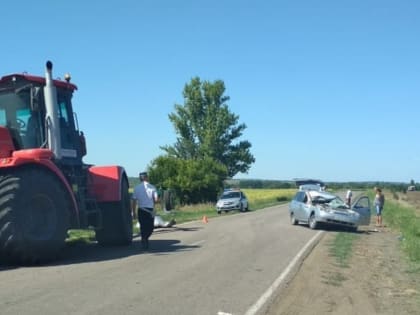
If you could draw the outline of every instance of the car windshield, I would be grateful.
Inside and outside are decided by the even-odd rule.
[[[221,197],[221,199],[227,199],[236,198],[240,198],[240,193],[238,192],[228,192],[224,193]]]
[[[337,197],[333,199],[328,203],[332,208],[337,209],[347,209],[349,208],[345,203],[340,197],[336,196]]]
[[[330,203],[336,198],[332,197],[334,198],[323,196],[314,196],[312,199],[312,203],[315,204],[319,204]]]
[[[315,204],[326,204],[332,208],[339,209],[343,209],[348,208],[348,207],[343,200],[339,197],[335,195],[324,193],[315,193],[315,192],[311,194],[312,203]]]
[[[313,204],[329,204],[327,205],[333,208],[348,208],[342,199],[336,195],[327,192],[317,191],[310,191],[309,193]]]

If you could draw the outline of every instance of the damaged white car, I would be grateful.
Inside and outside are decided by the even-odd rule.
[[[359,225],[369,225],[371,213],[370,208],[370,202],[368,196],[360,196],[349,208],[339,196],[327,192],[316,190],[299,190],[289,205],[290,220],[293,225],[300,223],[308,224],[311,229],[316,229],[322,224],[343,226],[356,231]]]

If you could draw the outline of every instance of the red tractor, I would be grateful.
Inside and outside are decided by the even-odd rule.
[[[73,93],[78,87],[70,82],[70,77],[66,76],[65,80],[53,80],[52,75],[52,63],[47,61],[45,78],[26,74],[14,74],[5,76],[0,79],[0,261],[29,264],[44,262],[54,259],[65,244],[65,240],[69,229],[94,228],[99,245],[129,245],[132,241],[132,217],[130,207],[128,178],[122,166],[95,166],[86,164],[81,160],[86,153],[85,135],[78,128],[77,117],[73,111],[71,101]]]

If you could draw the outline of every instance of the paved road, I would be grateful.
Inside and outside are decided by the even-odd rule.
[[[302,226],[289,225],[287,206],[283,205],[262,210],[210,219],[208,223],[193,222],[173,228],[156,230],[151,239],[151,251],[146,253],[141,250],[140,242],[137,237],[131,246],[124,248],[103,248],[96,245],[79,245],[66,248],[60,260],[50,266],[12,268],[0,267],[0,314],[45,314],[99,314],[103,315],[126,314],[201,314],[250,314],[259,299],[282,273],[297,254],[317,232]]]

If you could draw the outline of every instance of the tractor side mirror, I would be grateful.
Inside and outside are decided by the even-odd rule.
[[[81,155],[82,157],[86,155],[87,154],[86,141],[83,131],[80,131],[79,135],[80,143],[80,147]]]

